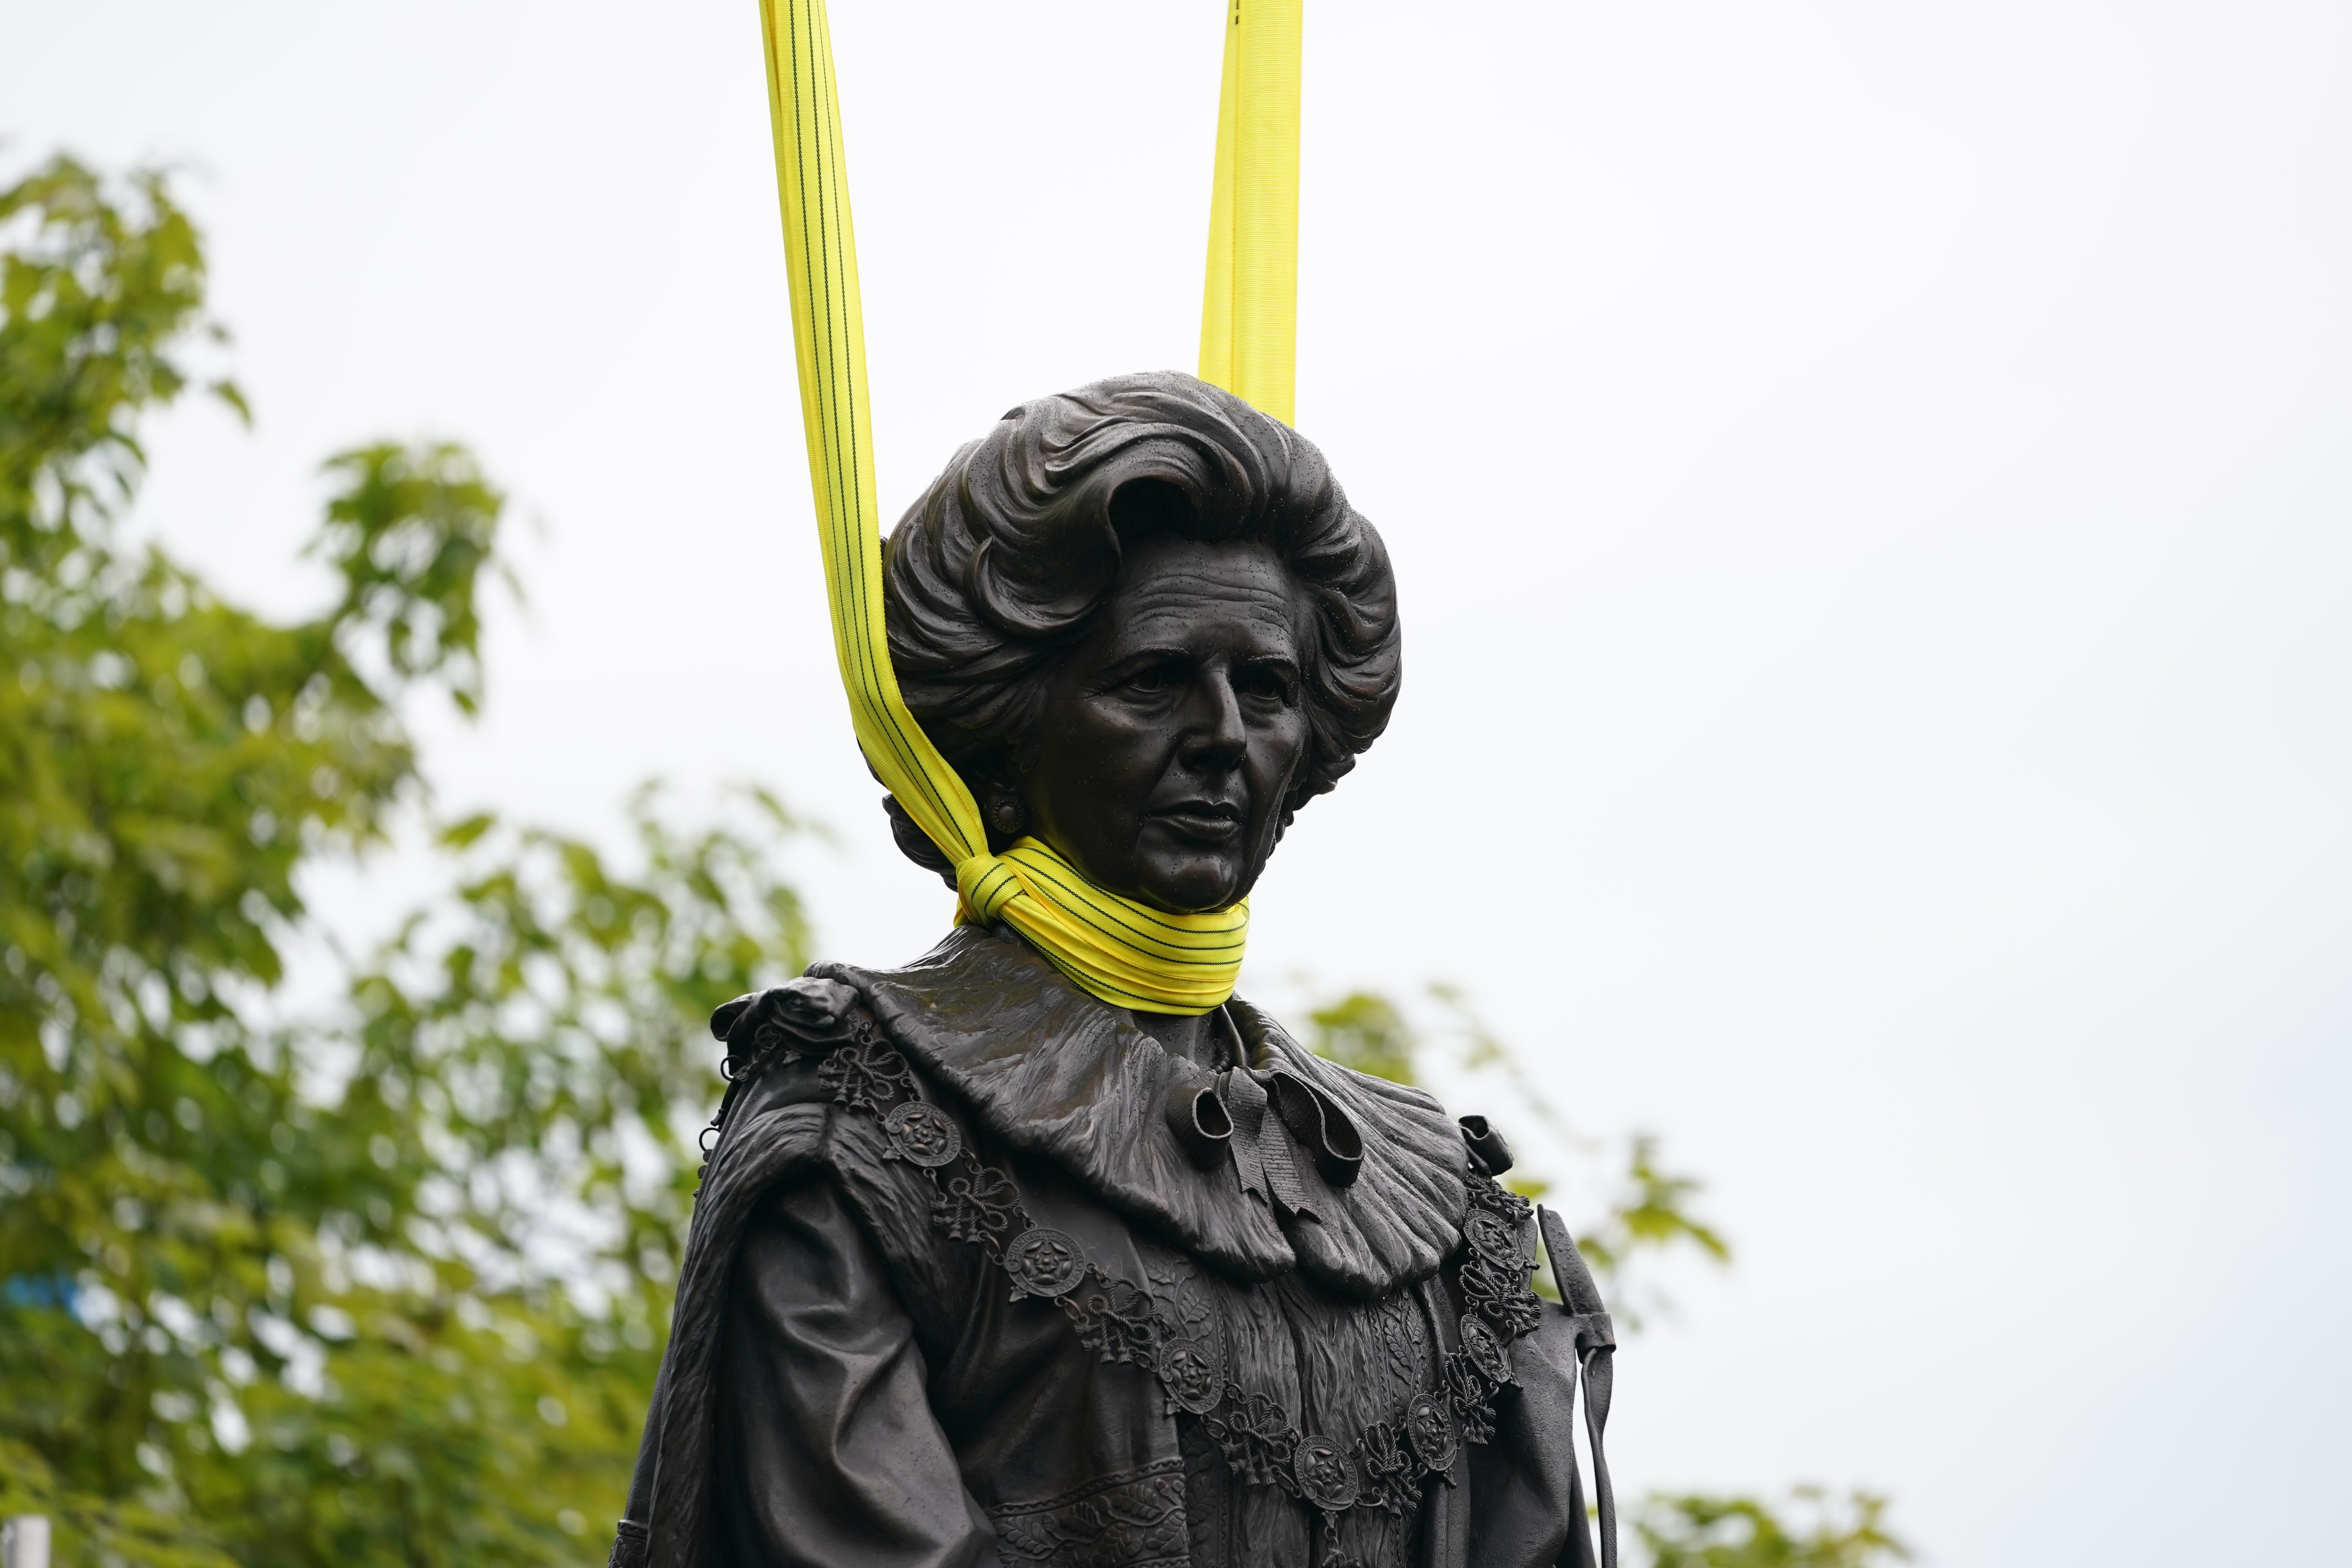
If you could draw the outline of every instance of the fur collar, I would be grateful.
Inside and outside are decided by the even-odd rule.
[[[1311,1055],[1265,1015],[1237,999],[1227,1005],[1255,1068],[1301,1079],[1346,1114],[1361,1138],[1361,1164],[1352,1184],[1330,1186],[1304,1149],[1292,1148],[1307,1213],[1286,1214],[1244,1189],[1231,1158],[1203,1172],[1189,1159],[1165,1113],[1171,1100],[1214,1082],[1202,1068],[1168,1052],[1124,1016],[1074,987],[1016,937],[961,927],[927,955],[901,970],[874,971],[822,963],[809,972],[858,990],[894,1044],[1009,1147],[1052,1161],[1115,1209],[1232,1278],[1260,1281],[1296,1267],[1318,1284],[1356,1299],[1377,1300],[1432,1274],[1458,1244],[1467,1203],[1463,1133],[1429,1094],[1350,1071]],[[1286,1136],[1269,1115],[1267,1135]]]

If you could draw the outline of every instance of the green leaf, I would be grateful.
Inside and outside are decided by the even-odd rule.
[[[1651,1553],[1653,1568],[1870,1568],[1912,1558],[1910,1548],[1884,1527],[1885,1498],[1858,1490],[1838,1504],[1820,1488],[1801,1487],[1780,1509],[1752,1496],[1654,1493],[1635,1516],[1635,1534]]]
[[[205,341],[203,247],[159,175],[113,184],[62,158],[0,195],[0,1509],[56,1519],[59,1568],[559,1564],[589,1559],[620,1506],[654,1370],[698,1155],[693,1138],[720,1089],[703,1020],[713,1005],[805,963],[806,921],[775,856],[796,825],[773,795],[742,800],[719,822],[682,827],[644,795],[626,864],[582,841],[470,816],[439,830],[447,885],[350,970],[341,1007],[289,1019],[279,986],[287,944],[318,936],[301,893],[308,869],[373,841],[421,791],[402,705],[425,681],[470,706],[480,693],[478,589],[494,556],[502,498],[462,447],[375,445],[341,455],[320,546],[345,586],[328,616],[286,624],[241,609],[163,552],[118,546],[112,529],[145,471],[138,419],[182,390],[186,347]],[[586,1219],[578,1248],[552,1261],[537,1247],[551,1200]]]
[[[1373,992],[1352,992],[1309,1012],[1308,1046],[1318,1054],[1368,1075],[1408,1085],[1416,1082],[1416,1059],[1423,1044],[1392,1001]]]

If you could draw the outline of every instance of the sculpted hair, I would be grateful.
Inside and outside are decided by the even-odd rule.
[[[985,437],[963,447],[888,537],[885,553],[885,616],[891,658],[909,709],[948,761],[964,774],[1016,745],[1040,715],[1046,686],[1061,658],[1092,629],[1115,582],[1125,541],[1164,528],[1199,541],[1258,541],[1272,549],[1301,588],[1307,611],[1299,650],[1310,742],[1285,805],[1285,817],[1336,783],[1385,728],[1401,683],[1400,639],[1392,569],[1377,531],[1350,507],[1316,446],[1231,395],[1180,373],[1115,377],[1013,408]],[[929,865],[938,857],[918,831],[894,810],[902,847]]]

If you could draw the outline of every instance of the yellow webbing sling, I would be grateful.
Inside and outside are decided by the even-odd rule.
[[[861,310],[835,86],[824,0],[761,0],[802,404],[835,650],[860,747],[885,787],[956,867],[959,921],[1006,921],[1083,989],[1111,1004],[1173,1014],[1203,1014],[1230,997],[1246,942],[1248,901],[1206,914],[1173,915],[1093,886],[1047,845],[1029,837],[991,856],[976,802],[908,710],[887,654]],[[1229,9],[1201,374],[1286,422],[1291,416],[1295,317],[1299,0]]]
[[[1302,0],[1229,0],[1202,315],[1199,378],[1232,393],[1286,425],[1294,420]]]

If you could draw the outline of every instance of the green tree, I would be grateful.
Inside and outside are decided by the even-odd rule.
[[[1893,1560],[1910,1560],[1909,1549],[1882,1526],[1885,1500],[1866,1492],[1853,1492],[1841,1510],[1820,1488],[1796,1488],[1784,1512],[1803,1519],[1793,1525],[1757,1499],[1716,1497],[1700,1494],[1661,1494],[1648,1499],[1634,1521],[1635,1534],[1651,1554],[1653,1568],[1866,1568]]]
[[[698,1023],[718,1001],[800,967],[805,924],[773,851],[797,826],[770,796],[746,795],[720,826],[683,832],[638,797],[635,852],[615,865],[585,842],[476,818],[441,831],[451,887],[349,974],[341,1006],[289,1023],[275,1005],[290,944],[307,930],[302,869],[369,848],[425,805],[404,710],[438,693],[470,712],[479,699],[479,595],[493,565],[502,498],[459,447],[373,444],[329,459],[331,496],[314,551],[337,586],[323,615],[281,625],[233,605],[163,552],[123,544],[118,530],[144,470],[140,420],[201,381],[188,365],[223,334],[204,314],[204,248],[160,175],[113,184],[61,157],[0,194],[0,1512],[50,1512],[63,1563],[453,1564],[579,1562],[618,1509],[662,1330],[710,1077]]]

